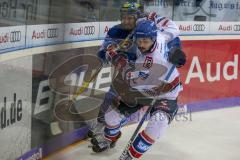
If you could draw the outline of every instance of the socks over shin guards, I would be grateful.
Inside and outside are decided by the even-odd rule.
[[[140,158],[151,146],[154,142],[154,140],[149,137],[143,130],[142,132],[140,132],[129,149],[129,154],[134,158]]]
[[[120,125],[116,127],[112,127],[106,126],[104,130],[105,138],[113,142],[117,141],[117,139],[118,139],[120,134],[120,130],[121,126]]]

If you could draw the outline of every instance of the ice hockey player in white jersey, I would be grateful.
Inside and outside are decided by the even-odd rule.
[[[168,48],[164,37],[161,32],[158,31],[154,22],[148,20],[144,20],[139,22],[135,30],[134,38],[138,48],[136,61],[134,67],[123,62],[123,58],[120,58],[121,62],[117,63],[118,69],[122,71],[121,78],[129,83],[125,86],[120,86],[120,88],[125,88],[130,87],[132,92],[132,90],[136,90],[141,94],[136,94],[129,99],[135,99],[136,104],[132,103],[132,101],[127,102],[124,97],[119,98],[119,103],[105,114],[105,121],[106,123],[104,131],[104,135],[100,135],[91,140],[93,146],[92,148],[94,152],[102,152],[114,146],[117,141],[121,136],[121,126],[124,119],[134,113],[138,112],[143,107],[150,104],[153,99],[157,99],[150,113],[150,118],[146,127],[146,128],[139,133],[129,148],[127,153],[124,159],[126,160],[139,159],[155,142],[158,139],[162,136],[176,114],[178,109],[177,100],[179,93],[182,89],[182,86],[180,81],[179,74],[172,59],[171,55],[168,55]],[[142,94],[143,101],[136,99]],[[114,88],[118,93],[119,86],[114,86]],[[125,95],[119,92],[119,96],[123,96]],[[177,55],[183,56],[180,51]],[[128,98],[131,94],[126,93]]]
[[[152,20],[156,25],[159,31],[161,31],[166,41],[168,48],[170,49],[169,54],[174,52],[176,48],[181,49],[181,43],[179,37],[179,30],[177,25],[173,21],[166,17],[157,16],[155,12],[150,13],[145,15],[143,5],[139,3],[131,2],[124,2],[120,9],[121,15],[121,24],[114,26],[109,30],[102,46],[98,53],[98,57],[102,59],[103,61],[107,61],[106,56],[110,48],[113,49],[117,47],[121,41],[125,39],[130,35],[129,40],[132,43],[133,38],[132,33],[137,23],[141,22],[143,20]],[[112,102],[118,95],[113,91],[112,86],[109,91],[106,93],[105,98],[103,102],[100,106],[100,108],[97,120],[89,124],[90,130],[88,135],[91,139],[97,134],[102,134],[103,130],[104,121],[104,115],[107,110]],[[134,43],[129,49],[125,50],[125,54],[129,62],[130,61],[136,61],[136,51],[137,47]],[[185,62],[181,57],[175,56],[174,60],[178,67],[183,66]]]

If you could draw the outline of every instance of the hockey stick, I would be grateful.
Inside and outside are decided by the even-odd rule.
[[[150,112],[154,106],[154,103],[155,105],[157,99],[155,97],[150,104],[147,110],[139,123],[132,136],[129,141],[124,150],[119,158],[119,160],[124,160],[123,158],[127,155],[129,148],[132,144],[136,137],[144,122],[147,116]],[[167,80],[171,77],[170,76],[174,70],[175,69],[175,65],[172,65],[172,66],[169,71],[166,77],[165,76],[165,80]]]

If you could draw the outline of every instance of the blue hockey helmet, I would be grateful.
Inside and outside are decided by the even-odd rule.
[[[155,40],[157,36],[157,27],[155,23],[155,22],[148,20],[142,20],[144,21],[140,21],[137,25],[135,29],[134,37],[135,39],[140,38],[152,38],[150,39]]]

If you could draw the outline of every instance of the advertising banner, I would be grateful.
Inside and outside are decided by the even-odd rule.
[[[215,99],[224,98],[235,97],[239,97],[240,93],[239,83],[240,83],[239,65],[240,53],[240,40],[198,40],[196,41],[183,41],[183,49],[187,55],[187,62],[185,66],[180,70],[181,74],[181,78],[184,86],[184,90],[179,98],[182,103],[189,103],[199,101]]]
[[[0,97],[0,143],[1,145],[0,150],[1,160],[7,160],[14,159],[18,157],[30,149],[31,149],[31,117],[32,105],[31,101],[32,91],[32,57],[24,57],[24,58],[13,60],[6,62],[2,62],[0,65],[0,84],[1,88]]]
[[[236,35],[237,33],[239,36],[240,32],[240,22],[210,22],[210,33],[213,34],[232,34]]]
[[[65,42],[71,42],[78,41],[91,40],[98,39],[99,31],[99,22],[90,22],[86,23],[71,23],[65,24],[65,28],[64,39]]]
[[[203,35],[210,34],[210,29],[209,22],[205,22],[189,21],[176,21],[177,24],[179,28],[181,35]]]
[[[11,26],[9,27],[0,27],[0,53],[3,52],[10,51],[15,49],[23,48],[25,45],[25,37],[26,27],[24,26]]]
[[[26,46],[29,47],[39,46],[53,44],[61,43],[63,42],[64,30],[64,25],[62,24],[43,24],[41,25],[28,25],[27,27],[26,42]]]

